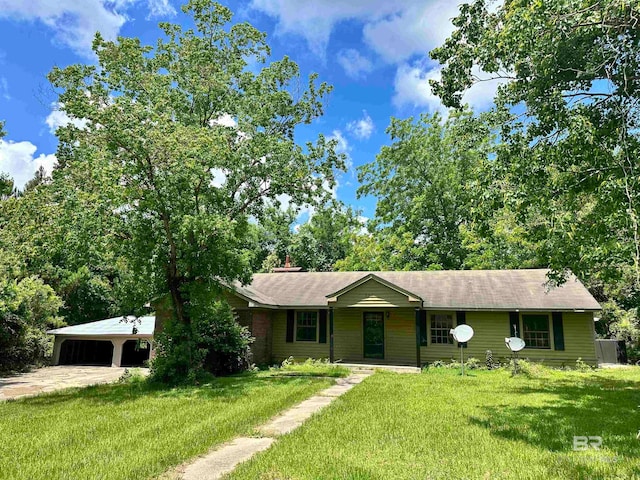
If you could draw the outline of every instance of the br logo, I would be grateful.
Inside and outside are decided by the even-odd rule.
[[[595,450],[599,450],[602,445],[602,436],[573,436],[573,451],[583,451],[587,450],[591,448]]]

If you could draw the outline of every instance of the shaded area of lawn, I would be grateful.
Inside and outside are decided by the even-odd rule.
[[[640,477],[640,442],[636,438],[640,423],[640,369],[584,373],[576,372],[541,371],[536,378],[511,377],[508,371],[473,372],[472,376],[461,378],[455,370],[434,369],[421,375],[405,375],[378,373],[339,399],[334,404],[290,435],[279,440],[273,447],[237,469],[230,477],[234,479],[316,479],[320,478],[369,479],[468,479],[635,478]],[[602,450],[573,451],[573,435],[602,436]]]
[[[145,383],[103,385],[81,389],[73,389],[21,400],[0,403],[0,479],[139,479],[159,475],[167,469],[236,436],[251,434],[256,427],[282,410],[331,385],[332,381],[324,378],[289,377],[267,372],[261,372],[234,377],[216,379],[209,384],[197,387],[166,388]]]

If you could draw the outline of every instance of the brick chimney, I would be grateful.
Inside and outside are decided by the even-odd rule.
[[[278,267],[273,269],[273,273],[277,273],[298,272],[303,271],[302,267],[296,267],[292,266],[290,257],[287,253],[284,267]]]

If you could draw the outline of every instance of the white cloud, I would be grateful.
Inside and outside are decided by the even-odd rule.
[[[121,28],[128,18],[126,14],[127,10],[141,1],[139,0],[117,0],[113,1],[103,0],[32,0],[26,1],[0,0],[0,18],[9,18],[26,21],[39,21],[54,31],[56,41],[69,47],[79,54],[85,56],[91,56],[91,45],[95,34],[98,30],[107,40],[114,40],[119,33]],[[146,4],[151,16],[162,16],[173,15],[175,11],[168,0],[148,0]]]
[[[346,20],[357,20],[363,23],[363,34],[365,42],[386,60],[395,63],[406,59],[416,53],[425,53],[442,42],[453,30],[451,19],[458,13],[458,3],[450,0],[404,0],[400,2],[391,2],[387,0],[351,0],[347,2],[339,2],[335,0],[306,0],[302,9],[299,0],[252,0],[251,7],[278,19],[277,29],[281,33],[290,33],[300,35],[306,39],[310,49],[319,56],[323,57],[333,29],[339,23]]]
[[[363,118],[355,121],[350,122],[347,126],[347,130],[358,139],[362,140],[369,139],[375,129],[373,121],[366,111],[363,111]]]
[[[4,99],[8,101],[12,99],[9,93],[8,83],[5,77],[0,77],[0,94]]]
[[[367,58],[361,55],[357,50],[351,48],[349,49],[345,49],[340,51],[337,56],[337,60],[344,70],[347,76],[355,79],[360,78],[371,72],[373,68],[372,62]]]
[[[65,126],[71,124],[81,129],[85,128],[87,124],[87,119],[82,119],[72,118],[65,112],[63,107],[60,103],[54,102],[52,105],[53,108],[50,114],[46,117],[45,122],[49,127],[50,132],[54,134],[59,127]]]
[[[459,12],[458,3],[450,0],[432,0],[430,1],[409,1],[403,3],[404,8],[399,12],[372,22],[365,24],[363,31],[365,41],[389,63],[397,63],[404,60],[417,53],[424,54],[434,47],[440,45],[454,30],[451,20]]]
[[[394,84],[395,92],[393,99],[394,105],[399,108],[408,105],[415,108],[420,107],[427,107],[431,111],[439,111],[446,114],[446,110],[440,101],[439,97],[433,94],[428,80],[440,79],[440,68],[436,67],[430,70],[425,70],[418,65],[411,66],[407,64],[399,65],[396,75]]]
[[[336,149],[336,153],[341,154],[345,154],[346,158],[346,166],[348,170],[352,170],[353,164],[350,154],[351,148],[348,141],[344,136],[340,130],[334,130],[328,138],[337,142]]]
[[[53,168],[56,163],[56,158],[53,154],[34,156],[38,147],[27,141],[15,142],[0,140],[0,172],[7,173],[12,177],[17,188],[21,189],[27,181],[31,179],[40,166],[43,166],[47,174],[51,174]]]
[[[412,65],[404,64],[398,68],[394,84],[395,90],[393,102],[396,107],[400,107],[408,105],[415,108],[425,107],[432,111],[438,111],[446,116],[447,110],[441,102],[439,97],[433,94],[429,80],[439,80],[441,76],[441,70],[439,66],[428,68],[424,67],[418,62]],[[479,81],[469,88],[462,97],[462,104],[467,103],[475,110],[483,110],[492,106],[497,87],[507,82],[503,79],[490,79],[491,75],[480,71],[476,66],[472,70],[472,75]]]
[[[403,10],[403,6],[386,0],[351,0],[347,2],[341,2],[334,0],[307,0],[302,7],[300,0],[251,0],[251,7],[278,19],[277,33],[290,33],[303,36],[314,53],[323,58],[332,31],[335,25],[342,21],[352,19],[362,19],[366,21],[378,19]],[[419,0],[410,0],[414,2]]]
[[[228,127],[236,127],[237,125],[237,121],[229,114],[225,113],[216,119],[211,120],[211,125],[218,125]]]
[[[227,178],[227,174],[223,169],[219,168],[212,168],[211,171],[212,178],[211,185],[217,188],[222,187],[225,183]]]

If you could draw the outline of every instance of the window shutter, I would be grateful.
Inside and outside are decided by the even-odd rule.
[[[466,324],[466,312],[464,311],[457,311],[456,314],[456,325],[461,325]],[[467,348],[467,342],[466,342],[458,344],[463,348]]]
[[[420,345],[423,346],[428,346],[427,319],[427,310],[420,310]]]
[[[294,338],[294,329],[295,315],[295,311],[293,310],[287,310],[287,314],[286,337],[286,342],[288,343],[292,343]]]
[[[327,310],[319,310],[319,343],[327,343]]]
[[[519,316],[518,312],[509,312],[509,327],[510,337],[514,337],[517,336],[517,331],[519,327]]]
[[[555,350],[565,350],[564,340],[563,323],[563,316],[562,312],[553,312],[552,315],[553,330],[554,340],[554,346]]]

